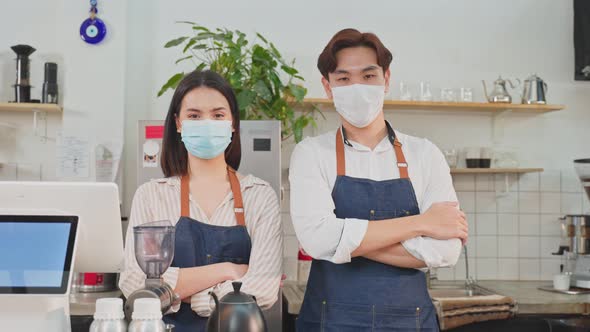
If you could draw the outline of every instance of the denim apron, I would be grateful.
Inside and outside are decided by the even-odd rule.
[[[313,260],[305,295],[297,324],[297,330],[301,332],[393,331],[438,331],[438,325],[434,308],[427,290],[425,274],[417,269],[401,268],[384,264],[361,257],[353,257],[350,263],[336,264],[323,260]],[[332,193],[335,206],[335,213],[338,218],[354,218],[372,221],[396,218],[419,214],[419,208],[413,187],[408,175],[407,164],[399,141],[390,125],[386,123],[388,131],[388,138],[393,145],[401,178],[381,181],[345,176],[345,168],[344,143],[350,146],[343,128],[336,133],[337,176]]]
[[[234,200],[234,208],[237,225],[228,227],[206,224],[190,218],[189,201],[189,177],[184,175],[181,179],[181,216],[176,225],[175,236],[175,254],[171,267],[187,268],[225,262],[231,262],[237,264],[249,264],[251,241],[245,225],[244,212],[240,184],[235,171],[228,167],[228,175]],[[192,309],[190,304],[182,302],[181,306],[178,312],[164,316],[164,322],[175,325],[175,332],[205,332],[208,318],[197,315]]]

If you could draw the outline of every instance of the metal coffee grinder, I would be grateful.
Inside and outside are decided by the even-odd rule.
[[[126,319],[131,321],[131,317],[134,307],[134,302],[139,298],[155,298],[160,300],[162,313],[167,312],[172,306],[180,303],[180,298],[174,291],[171,286],[165,283],[162,277],[164,273],[170,266],[174,257],[175,235],[175,227],[168,221],[157,221],[133,227],[135,256],[138,264],[144,273],[146,274],[145,287],[134,292],[128,297],[124,308]]]
[[[571,286],[581,288],[590,288],[590,210],[586,214],[568,215],[561,218],[562,238],[562,243],[557,254],[566,255],[566,268],[564,272],[571,273]],[[581,181],[588,198],[590,199],[590,159],[579,159],[574,161],[575,169]]]
[[[571,282],[573,286],[583,288],[590,288],[590,210],[587,214],[575,216],[573,216],[574,232],[575,241],[577,242],[577,252],[573,252],[577,255],[575,263],[575,269],[572,275]],[[589,200],[590,198],[590,159],[579,159],[574,161],[575,169],[581,181]]]

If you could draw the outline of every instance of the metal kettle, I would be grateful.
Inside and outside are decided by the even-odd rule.
[[[522,98],[522,104],[546,104],[546,94],[548,90],[547,85],[544,81],[535,74],[527,78],[524,82],[524,88]]]
[[[491,103],[512,103],[512,98],[508,92],[506,86],[507,81],[513,89],[520,84],[520,80],[517,79],[518,84],[515,86],[509,79],[503,80],[500,75],[496,81],[494,81],[494,85],[493,89],[490,94],[488,94],[486,85],[485,81],[482,80],[483,85],[484,89],[484,93],[487,100]]]
[[[219,300],[214,292],[209,293],[213,298],[215,302],[215,308],[208,320],[207,327],[207,332],[267,332],[267,328],[262,311],[258,305],[254,297],[246,293],[240,292],[242,282],[232,282],[234,291],[229,293]]]

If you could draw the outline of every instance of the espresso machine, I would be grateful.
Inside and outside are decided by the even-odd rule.
[[[133,227],[135,257],[139,266],[146,275],[145,287],[134,292],[127,298],[124,309],[126,318],[130,322],[134,306],[134,302],[139,298],[155,298],[160,300],[162,313],[167,312],[171,307],[180,303],[180,298],[174,291],[171,286],[164,282],[162,276],[166,270],[170,267],[174,256],[175,236],[175,227],[168,221],[157,221]]]
[[[571,273],[571,287],[586,288],[590,289],[590,211],[586,211],[586,214],[576,215],[567,215],[561,218],[562,226],[562,236],[565,240],[565,247],[563,242],[560,248],[560,253],[564,255],[564,249],[568,251],[566,254],[567,261],[565,273]],[[590,159],[579,159],[574,161],[575,169],[581,181],[588,198],[590,199]]]

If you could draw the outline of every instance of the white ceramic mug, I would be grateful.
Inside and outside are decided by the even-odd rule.
[[[570,286],[570,275],[568,274],[563,273],[555,275],[554,275],[553,279],[553,283],[554,289],[559,290],[569,290]]]

